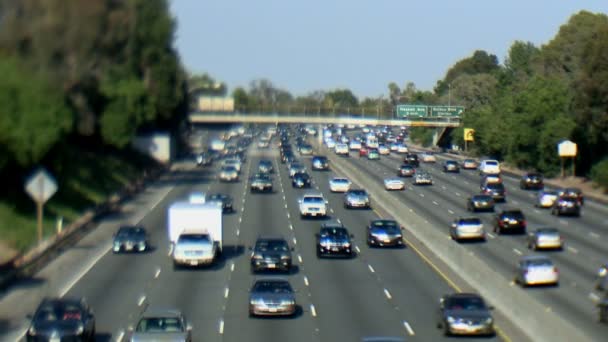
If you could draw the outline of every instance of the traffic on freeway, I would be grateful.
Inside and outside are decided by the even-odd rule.
[[[402,149],[407,145],[407,132],[370,127],[379,139],[366,139],[360,129],[348,129],[349,154],[328,147],[329,140],[343,141],[329,126],[323,140],[300,125],[274,127],[254,126],[239,134],[231,134],[222,148],[206,150],[203,164],[199,155],[187,160],[124,210],[122,216],[109,219],[72,249],[92,251],[77,261],[68,259],[70,252],[54,261],[41,273],[53,280],[58,290],[23,285],[11,290],[1,301],[2,311],[15,304],[15,317],[21,323],[2,338],[33,341],[93,340],[102,341],[367,341],[438,341],[452,338],[515,341],[534,340],[541,332],[522,331],[496,302],[497,297],[485,296],[432,256],[432,248],[423,245],[413,236],[410,225],[384,209],[376,187],[426,220],[433,228],[498,271],[507,283],[542,305],[547,315],[558,315],[576,325],[591,340],[603,340],[607,327],[598,323],[597,269],[604,264],[606,208],[570,190],[559,189],[551,209],[539,208],[536,190],[520,189],[520,180],[504,174],[493,178],[479,173],[500,174],[499,165],[481,162],[484,168],[468,169],[453,157],[421,151],[408,146],[407,152],[391,151],[374,158],[360,157],[358,149],[369,141],[382,143],[393,134],[402,136]],[[340,163],[356,166],[367,182],[359,182],[339,168]],[[563,199],[579,210],[576,215],[566,216],[572,211],[557,209]],[[484,189],[490,184],[504,185],[502,197]],[[385,179],[400,180],[398,187],[386,187]],[[70,264],[89,265],[69,273]],[[473,209],[492,201],[485,212]]]

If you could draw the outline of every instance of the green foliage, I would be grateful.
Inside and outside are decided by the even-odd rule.
[[[45,78],[32,72],[11,58],[0,58],[0,107],[0,150],[5,150],[4,165],[11,160],[16,162],[23,167],[38,163],[53,146],[71,129],[72,121],[71,113],[65,104],[60,90],[50,85]]]
[[[489,73],[499,70],[498,58],[495,55],[489,54],[486,51],[478,50],[474,52],[473,56],[464,59],[458,62],[448,70],[444,79],[439,81],[438,82],[435,88],[435,94],[442,94],[448,91],[449,86],[454,79],[461,75],[466,74],[472,75],[476,74]]]
[[[326,93],[324,101],[327,107],[332,108],[330,107],[345,108],[353,108],[358,106],[358,100],[356,96],[348,89],[336,89]]]
[[[608,158],[596,164],[592,167],[591,172],[591,179],[596,183],[605,189],[608,189]]]
[[[422,127],[412,127],[409,133],[410,139],[417,144],[424,146],[431,146],[432,144],[434,129]]]

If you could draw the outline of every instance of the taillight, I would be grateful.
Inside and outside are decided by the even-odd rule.
[[[522,223],[520,223],[524,226],[526,226],[527,223],[526,220],[522,220]]]
[[[559,272],[559,271],[556,266],[555,268],[554,266],[553,271],[554,273],[558,274]]]

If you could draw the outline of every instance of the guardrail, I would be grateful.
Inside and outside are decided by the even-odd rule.
[[[84,235],[94,224],[96,220],[103,216],[116,211],[122,202],[139,192],[151,181],[158,178],[165,171],[165,167],[159,167],[154,169],[150,172],[146,172],[142,178],[135,180],[116,193],[111,196],[105,201],[90,209],[59,233],[50,237],[26,252],[17,256],[2,267],[4,269],[0,274],[0,290],[5,290],[12,284],[19,279],[33,275],[60,253],[62,249],[68,247],[81,239]]]

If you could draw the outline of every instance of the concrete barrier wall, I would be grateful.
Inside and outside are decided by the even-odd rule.
[[[517,286],[510,285],[511,279],[505,277],[494,270],[482,260],[462,246],[446,238],[446,234],[442,233],[415,213],[411,213],[403,203],[396,201],[392,194],[386,191],[382,184],[369,180],[364,174],[343,158],[336,156],[330,151],[323,147],[321,148],[328,157],[334,170],[361,185],[370,193],[373,203],[392,215],[406,230],[430,249],[443,262],[479,293],[490,302],[516,325],[520,327],[533,341],[591,341],[591,339],[570,322],[552,312],[546,312],[544,307],[524,290]],[[515,259],[513,268],[515,272]]]

